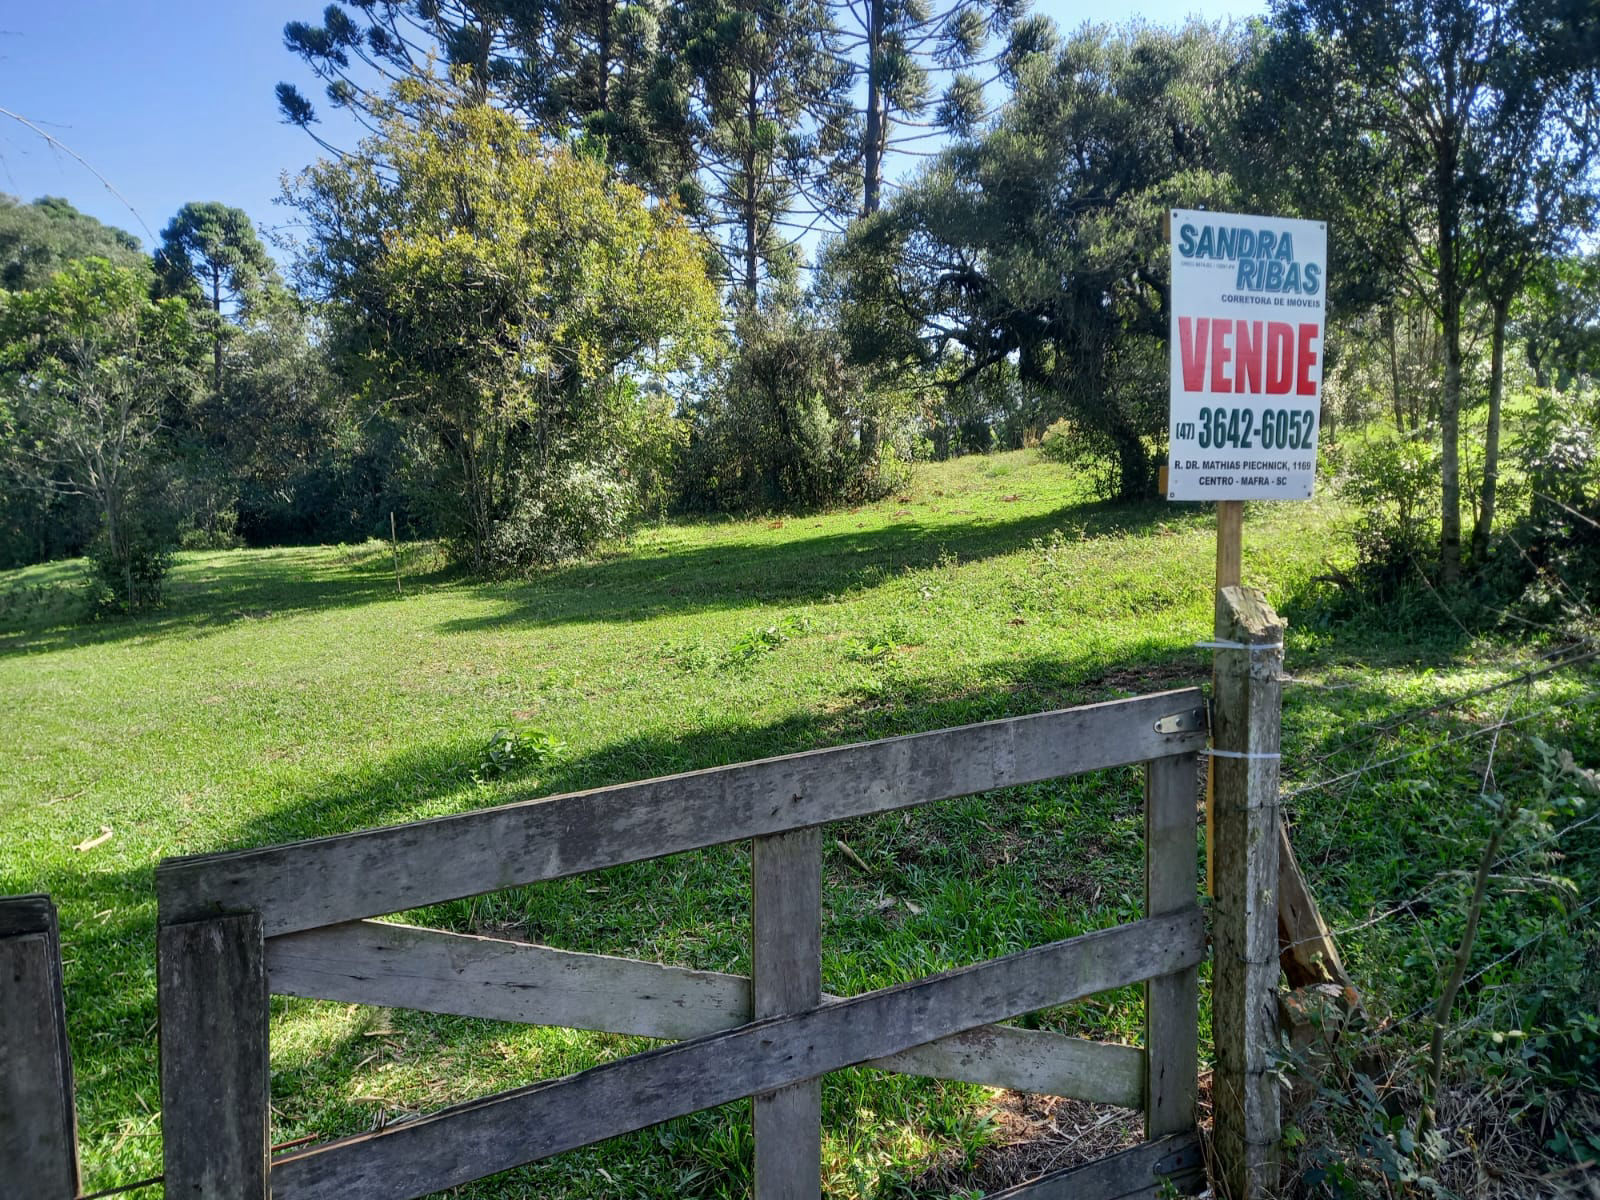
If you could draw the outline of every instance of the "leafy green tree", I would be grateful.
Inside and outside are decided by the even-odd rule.
[[[158,497],[164,488],[162,435],[170,413],[188,403],[194,383],[190,362],[192,328],[186,303],[180,299],[150,300],[147,273],[94,257],[70,264],[35,290],[0,295],[0,404],[11,434],[6,440],[20,476],[43,493],[85,496],[98,512],[100,549],[94,553],[120,602],[135,609],[157,600],[171,529],[157,523]]]
[[[862,268],[845,270],[839,301],[861,351],[877,343],[889,357],[911,363],[913,340],[921,343],[920,365],[940,367],[948,387],[964,387],[975,377],[1013,362],[1020,386],[1048,403],[1039,419],[1065,415],[1092,451],[1111,460],[1112,489],[1125,497],[1148,495],[1156,476],[1154,451],[1165,425],[1167,295],[1159,217],[1173,203],[1207,204],[1228,195],[1228,180],[1217,170],[1224,131],[1214,99],[1247,52],[1246,43],[1194,26],[1182,31],[1085,29],[1053,56],[1035,55],[1020,68],[1018,93],[984,136],[953,146],[876,218],[861,223],[840,252]]]
[[[325,83],[328,102],[365,120],[394,109],[393,84],[424,79],[451,88],[462,104],[492,104],[514,113],[544,135],[563,141],[586,140],[600,148],[609,163],[653,195],[687,198],[686,182],[694,173],[693,149],[688,129],[688,75],[663,41],[667,6],[664,0],[549,0],[512,4],[458,0],[371,0],[327,7],[320,25],[291,21],[285,28],[285,44]],[[316,106],[291,83],[278,84],[279,106],[287,121],[309,130],[318,122]],[[441,67],[426,51],[436,50]]]
[[[599,161],[550,148],[507,114],[484,106],[452,108],[447,98],[402,84],[407,112],[386,114],[381,131],[355,154],[311,167],[292,193],[314,235],[301,266],[306,283],[325,304],[330,336],[349,381],[428,443],[429,496],[442,526],[476,568],[523,566],[551,553],[549,547],[580,548],[569,535],[583,514],[579,492],[594,483],[596,501],[623,511],[638,498],[630,485],[664,427],[640,411],[659,402],[646,384],[686,367],[711,345],[719,314],[701,243],[669,206],[649,205],[640,190],[616,180]]]
[[[1474,244],[1474,224],[1502,204],[1519,205],[1517,170],[1505,169],[1521,155],[1535,156],[1552,120],[1571,124],[1588,122],[1597,56],[1591,6],[1564,0],[1288,0],[1276,7],[1274,21],[1287,37],[1308,45],[1322,68],[1320,123],[1352,130],[1378,148],[1402,184],[1400,227],[1408,242],[1405,262],[1437,313],[1445,344],[1440,398],[1441,480],[1440,576],[1447,583],[1459,578],[1462,562],[1461,424],[1466,311],[1487,261]],[[1294,94],[1295,103],[1307,104],[1313,97]],[[1484,187],[1498,174],[1502,186]]]
[[[41,286],[68,263],[96,255],[121,266],[137,267],[148,263],[135,236],[78,211],[67,201],[57,197],[43,197],[25,205],[13,196],[0,194],[0,289],[17,292]]]
[[[155,264],[163,289],[169,295],[201,300],[212,309],[209,322],[213,357],[212,388],[220,393],[223,386],[223,347],[229,330],[224,308],[234,315],[241,311],[262,291],[278,283],[276,269],[244,211],[215,202],[191,202],[184,205],[162,232],[162,243],[155,256]]]
[[[1511,335],[1519,340],[1538,388],[1568,388],[1579,378],[1600,376],[1600,251],[1546,259],[1535,266],[1512,314]]]

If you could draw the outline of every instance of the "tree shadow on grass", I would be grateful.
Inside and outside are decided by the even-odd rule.
[[[493,613],[444,622],[440,629],[451,632],[597,621],[641,621],[668,614],[738,609],[770,604],[817,601],[880,583],[905,571],[931,568],[942,561],[973,562],[1009,554],[1068,525],[1074,537],[1113,538],[1140,532],[1157,524],[1203,519],[1198,512],[1176,513],[1162,502],[1073,504],[1012,520],[947,524],[905,519],[871,529],[835,532],[784,540],[704,545],[655,553],[636,551],[612,559],[556,568],[507,593],[505,607]]]
[[[336,550],[314,547],[202,553],[182,556],[167,583],[165,604],[152,613],[91,619],[84,596],[88,568],[68,563],[52,564],[48,582],[12,589],[18,594],[0,608],[0,657],[67,649],[133,640],[199,635],[274,616],[400,600],[389,550],[358,547]],[[462,578],[459,570],[433,568],[404,575],[405,585],[414,591],[441,586]]]
[[[731,719],[685,736],[649,733],[618,740],[585,756],[555,763],[502,785],[482,786],[473,780],[484,747],[468,739],[447,740],[398,753],[380,764],[340,774],[190,850],[201,852],[264,846],[826,746],[1032,712],[1120,695],[1184,686],[1194,679],[1200,661],[1189,651],[1183,658],[1158,654],[1108,675],[1097,661],[1050,658],[991,664],[989,685],[973,690],[949,680],[901,684],[846,698],[838,706],[759,726]],[[159,1111],[155,1025],[155,859],[180,843],[181,822],[172,827],[126,849],[130,865],[95,871],[88,856],[49,857],[34,868],[11,868],[0,882],[0,891],[49,891],[62,910],[70,1033],[77,1067],[84,1137],[96,1186],[156,1164],[149,1146],[112,1153],[120,1120],[137,1111]],[[524,930],[575,949],[626,950],[630,941],[655,945],[682,935],[710,965],[728,966],[745,933],[730,923],[732,942],[704,935],[708,912],[701,898],[664,896],[678,878],[647,862],[613,869],[597,896],[592,875],[545,885],[539,898],[518,900],[516,919]],[[699,852],[701,860],[683,868],[704,886],[746,902],[746,882],[737,868],[738,847]],[[460,900],[428,910],[427,917],[457,927],[472,927],[494,912]],[[650,898],[648,933],[626,909],[637,896]]]

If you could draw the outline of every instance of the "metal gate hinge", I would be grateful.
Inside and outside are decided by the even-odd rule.
[[[1163,734],[1176,734],[1208,730],[1207,711],[1203,706],[1177,713],[1166,715],[1156,720],[1153,727],[1156,732]]]

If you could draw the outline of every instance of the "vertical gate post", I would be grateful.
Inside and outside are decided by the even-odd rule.
[[[1148,981],[1145,986],[1145,1136],[1148,1140],[1195,1129],[1198,1062],[1198,1021],[1199,965]],[[1194,907],[1197,899],[1196,838],[1197,756],[1191,753],[1166,757],[1146,763],[1146,915],[1152,917]]]
[[[168,1200],[268,1200],[270,1131],[269,1010],[263,927],[259,912],[159,926],[158,939],[159,1040],[165,1184]]]
[[[1221,1192],[1232,1200],[1252,1200],[1275,1193],[1280,1120],[1278,1084],[1272,1070],[1277,1043],[1275,994],[1278,980],[1277,908],[1281,675],[1285,626],[1258,590],[1234,586],[1219,592],[1212,754],[1215,785],[1215,866],[1213,998],[1215,1147],[1219,1163]]]
[[[79,1191],[73,1075],[67,1039],[57,911],[47,895],[0,897],[0,1074],[0,1197],[71,1200]]]
[[[754,838],[752,850],[752,1010],[756,1020],[815,1008],[821,1003],[820,942],[821,829],[814,827]],[[754,1142],[754,1193],[757,1200],[817,1200],[820,1195],[821,1155],[820,1080],[811,1080],[754,1097],[752,1103]]]

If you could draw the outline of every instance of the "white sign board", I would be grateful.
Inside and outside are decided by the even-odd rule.
[[[1327,227],[1321,222],[1171,209],[1170,446],[1167,493],[1170,500],[1306,499],[1313,493],[1319,425],[1327,271]]]

